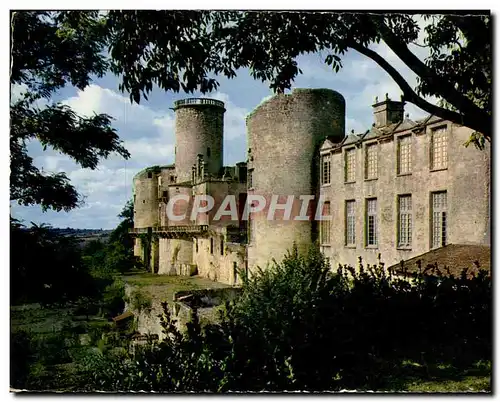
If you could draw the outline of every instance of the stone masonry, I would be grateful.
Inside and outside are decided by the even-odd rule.
[[[134,254],[141,257],[155,273],[171,275],[198,275],[232,285],[240,284],[241,274],[250,273],[258,266],[264,267],[274,258],[278,260],[295,244],[301,251],[316,242],[334,267],[338,264],[356,265],[359,257],[369,263],[375,263],[380,256],[387,266],[449,244],[490,244],[490,147],[488,142],[484,150],[463,146],[473,131],[433,116],[415,121],[404,115],[404,102],[386,99],[373,105],[374,125],[364,133],[345,133],[345,101],[341,94],[327,89],[296,89],[290,94],[279,94],[261,104],[247,117],[248,159],[233,166],[223,166],[223,129],[224,103],[210,99],[186,99],[175,103],[176,164],[146,168],[134,177]],[[323,210],[330,218],[325,221],[284,219],[282,210],[272,222],[266,219],[265,212],[252,214],[247,222],[243,217],[247,196],[260,193],[268,202],[273,194],[279,195],[279,203],[285,203],[288,196],[314,195],[308,211],[315,210],[320,196],[325,203]],[[239,219],[214,220],[216,209],[190,220],[192,204],[176,205],[176,214],[187,214],[182,221],[169,221],[166,212],[168,200],[177,195],[211,195],[219,204],[228,194],[235,197]],[[293,210],[298,211],[300,205],[294,200]]]

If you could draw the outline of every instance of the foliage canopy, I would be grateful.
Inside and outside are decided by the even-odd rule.
[[[337,73],[342,66],[342,56],[350,50],[355,50],[374,61],[391,76],[401,89],[405,101],[412,103],[429,113],[475,129],[489,139],[491,135],[492,96],[491,91],[491,19],[489,15],[424,15],[426,37],[424,46],[429,56],[423,61],[411,49],[411,45],[415,43],[421,28],[416,17],[410,14],[390,13],[305,12],[173,11],[111,11],[107,17],[110,38],[111,71],[122,75],[121,89],[130,93],[131,100],[138,102],[152,90],[154,84],[163,90],[208,92],[218,88],[217,76],[235,77],[239,68],[248,68],[252,77],[269,83],[271,89],[279,93],[290,88],[294,78],[302,72],[296,58],[302,54],[320,52],[326,54],[324,62]],[[414,90],[389,61],[373,50],[370,45],[384,41],[389,47],[418,78],[418,86]],[[425,99],[432,95],[442,101],[442,106],[436,106]]]
[[[302,54],[320,52],[325,55],[324,61],[337,73],[342,67],[342,58],[349,50],[354,50],[373,60],[392,77],[401,89],[405,101],[412,103],[429,113],[476,130],[475,142],[479,144],[481,136],[489,140],[491,136],[492,111],[491,76],[491,19],[489,14],[465,15],[424,15],[426,37],[424,45],[429,56],[423,61],[411,50],[422,27],[414,15],[397,13],[190,11],[114,11],[104,13],[93,11],[18,11],[12,13],[12,57],[10,83],[23,86],[25,95],[11,103],[11,199],[25,205],[39,204],[43,209],[68,210],[79,205],[79,196],[64,173],[44,173],[35,167],[26,147],[29,141],[38,139],[44,148],[50,147],[69,156],[84,168],[95,169],[99,161],[114,152],[129,158],[111,124],[111,117],[103,114],[86,117],[78,116],[69,106],[50,102],[51,96],[68,84],[84,90],[93,77],[101,77],[109,71],[119,76],[121,90],[129,93],[131,100],[138,103],[150,93],[155,85],[164,90],[207,93],[217,88],[219,76],[234,78],[241,68],[248,68],[252,77],[268,83],[273,91],[282,92],[291,87],[293,81],[301,71],[297,59]],[[384,41],[389,47],[418,78],[418,86],[413,89],[391,63],[373,50],[370,45]],[[425,99],[431,96],[441,99],[441,106],[436,106]],[[37,107],[41,100],[48,103],[44,108]]]
[[[90,117],[79,116],[69,106],[49,101],[57,91],[69,84],[83,90],[90,82],[93,77],[102,77],[110,65],[104,53],[106,40],[106,21],[95,11],[42,12],[38,11],[21,11],[11,13],[12,55],[10,83],[23,89],[21,98],[11,100],[10,115],[11,119],[10,142],[11,157],[10,198],[23,205],[40,205],[42,209],[69,210],[78,206],[81,200],[65,173],[43,173],[35,165],[27,150],[27,144],[34,139],[38,140],[45,150],[49,147],[70,157],[83,168],[95,169],[100,159],[105,158],[115,152],[126,158],[130,156],[127,150],[121,145],[117,134],[111,125],[111,116],[101,114]],[[46,103],[46,107],[40,107],[40,103]]]

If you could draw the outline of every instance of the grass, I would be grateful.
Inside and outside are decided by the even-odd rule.
[[[138,291],[143,294],[142,298],[151,300],[151,302],[166,301],[172,305],[174,294],[179,291],[185,291],[201,289],[231,287],[222,283],[195,276],[177,276],[161,275],[138,271],[130,274],[123,275],[123,280],[130,286],[135,287],[131,294],[132,295]],[[201,326],[211,323],[216,323],[219,319],[219,310],[225,306],[220,306],[213,308],[205,308],[198,310]]]
[[[427,367],[413,361],[406,361],[391,372],[391,377],[382,391],[420,393],[487,392],[491,392],[491,362],[481,361],[466,369],[458,369],[449,365],[439,365]],[[94,330],[105,332],[109,324],[107,320],[96,316],[89,316],[87,321],[86,316],[74,314],[74,308],[42,308],[34,304],[30,305],[11,307],[11,330],[28,330],[40,338],[59,332],[68,327],[77,332],[77,327],[81,327],[82,333],[88,333]],[[228,287],[226,285],[197,277],[187,277],[160,275],[142,272],[135,272],[123,276],[123,280],[130,285],[164,300],[171,301],[175,292],[185,290],[204,289],[212,287]],[[67,348],[73,362],[47,365],[39,364],[40,378],[40,389],[46,389],[48,383],[57,379],[63,389],[71,389],[71,380],[76,372],[75,363],[91,349],[95,349],[95,345],[87,346],[71,346]],[[210,311],[203,311],[200,317],[200,323],[204,325],[215,320],[219,311],[225,306],[218,306]]]
[[[55,307],[43,307],[37,304],[30,304],[10,307],[11,336],[18,336],[20,331],[26,331],[29,338],[30,355],[34,360],[30,363],[29,374],[29,387],[33,390],[55,390],[71,390],[78,364],[83,357],[87,355],[90,349],[95,349],[94,341],[88,345],[80,345],[80,337],[87,333],[91,340],[102,333],[106,333],[112,329],[111,323],[105,318],[95,315],[76,315],[75,313],[79,310],[79,306]],[[23,348],[16,351],[21,352]],[[19,361],[15,363],[24,364]]]
[[[387,385],[380,391],[419,393],[446,393],[491,392],[491,362],[480,361],[468,368],[461,370],[449,365],[439,365],[427,367],[413,361],[404,361],[402,365],[394,369]],[[32,308],[11,308],[12,330],[21,329],[28,329],[40,339],[49,335],[56,333],[68,323],[75,325],[85,324],[85,333],[92,329],[103,328],[109,325],[107,321],[100,318],[91,316],[89,321],[76,321],[71,309],[55,308],[49,309],[32,306],[28,306]],[[39,364],[39,389],[47,389],[45,384],[58,383],[61,389],[72,389],[72,377],[75,373],[76,368],[75,363],[82,356],[86,355],[88,350],[96,346],[69,346],[68,351],[73,361],[69,363],[53,364],[47,365]],[[170,292],[203,287],[204,282],[193,278],[171,277],[143,274],[133,277],[131,282],[139,286],[166,288],[170,288]],[[209,312],[204,310],[200,317],[200,321],[202,325],[212,322],[224,306],[218,306]]]
[[[174,293],[180,291],[201,289],[227,287],[230,286],[224,284],[195,276],[191,277],[183,276],[177,276],[161,275],[138,271],[124,275],[122,278],[128,285],[141,288],[145,291],[150,294],[153,299],[160,300],[165,300],[168,302],[172,302]]]
[[[408,384],[406,389],[408,392],[423,393],[444,393],[467,392],[491,392],[491,376],[466,376],[459,380],[442,380],[418,381]]]
[[[92,315],[86,316],[78,316],[74,315],[75,307],[63,307],[59,308],[53,307],[49,308],[45,308],[35,305],[28,305],[26,309],[18,306],[11,307],[10,311],[11,315],[10,319],[11,327],[11,331],[22,330],[38,334],[51,333],[59,332],[69,327],[77,327],[83,324],[89,327],[103,327],[109,325],[107,320],[99,316]]]
[[[394,374],[385,390],[388,391],[399,391],[415,393],[443,393],[466,392],[491,392],[491,378],[492,370],[490,361],[479,361],[465,369],[458,369],[450,365],[438,365],[429,367],[425,367],[417,363],[408,361],[403,363],[402,367]]]

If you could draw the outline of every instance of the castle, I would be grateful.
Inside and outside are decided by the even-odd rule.
[[[483,150],[464,146],[473,130],[433,116],[415,121],[404,115],[404,102],[387,99],[373,104],[374,125],[364,133],[345,135],[345,100],[341,94],[329,89],[296,89],[290,94],[279,94],[264,102],[247,116],[248,159],[233,166],[223,165],[223,119],[225,110],[223,102],[206,98],[186,99],[175,102],[175,164],[145,168],[134,177],[134,251],[155,273],[171,275],[198,275],[229,284],[239,284],[239,272],[251,273],[258,266],[263,268],[274,259],[278,260],[295,244],[300,252],[316,241],[334,268],[338,263],[356,265],[359,256],[369,263],[375,263],[380,254],[385,264],[394,264],[448,244],[490,244],[490,144]],[[219,206],[230,198],[238,212],[230,219],[204,204],[206,212],[193,214],[193,199],[208,196]],[[269,209],[245,215],[246,208],[253,207],[257,194],[274,205],[275,218],[269,219]],[[286,219],[286,205],[294,211],[294,219]],[[312,218],[320,208],[322,219]]]

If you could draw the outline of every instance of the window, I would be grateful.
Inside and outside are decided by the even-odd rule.
[[[398,246],[403,247],[410,247],[412,239],[412,202],[411,195],[403,195],[399,196],[398,203],[398,212],[399,210],[398,219],[398,224],[399,228],[398,233]]]
[[[377,148],[377,144],[374,144],[366,146],[365,169],[365,179],[372,179],[377,178],[378,172],[378,161]]]
[[[163,190],[162,195],[162,197],[167,198],[168,196],[168,190]]]
[[[397,168],[397,174],[406,174],[411,173],[411,136],[407,136],[398,138],[398,145]]]
[[[248,170],[248,178],[247,182],[248,184],[248,188],[253,188],[253,169],[249,169],[251,170]]]
[[[210,238],[210,254],[213,254],[214,245],[214,241],[213,238]]]
[[[211,151],[210,147],[207,147],[207,157],[210,157],[211,155]]]
[[[356,168],[355,161],[355,149],[350,149],[345,152],[345,181],[348,182],[354,182],[355,180],[356,173],[355,168]]]
[[[331,241],[330,235],[331,231],[331,221],[330,219],[320,220],[320,236],[321,244],[324,245],[330,245]],[[328,201],[324,202],[322,217],[330,216],[331,211],[330,208],[330,203],[331,202]]]
[[[220,253],[223,257],[224,253],[224,238],[225,237],[221,236],[220,243]]]
[[[345,244],[350,246],[355,245],[356,240],[355,237],[355,203],[354,199],[349,201],[346,201],[345,206]]]
[[[445,127],[434,130],[432,131],[431,155],[431,169],[443,169],[447,168],[447,160],[448,162],[447,153],[447,132],[446,127]]]
[[[196,237],[195,239],[195,248],[197,254],[199,250],[198,242],[198,240]]]
[[[250,214],[248,219],[247,228],[247,233],[248,243],[253,243],[254,241],[253,237],[254,233],[252,225],[253,225],[253,221],[251,219],[251,214]]]
[[[434,248],[444,246],[446,245],[447,233],[447,191],[439,192],[432,193],[432,247]]]
[[[331,159],[329,154],[321,157],[321,184],[323,185],[330,184],[331,170]]]
[[[175,180],[175,176],[171,175],[170,177],[170,181],[172,184]]]
[[[366,204],[366,246],[376,246],[377,244],[377,199],[367,199]]]
[[[147,177],[150,178],[152,178],[152,172],[148,172],[148,173]]]
[[[234,280],[233,283],[236,284],[237,284],[238,280],[238,271],[237,262],[234,261],[233,264],[233,276]]]

